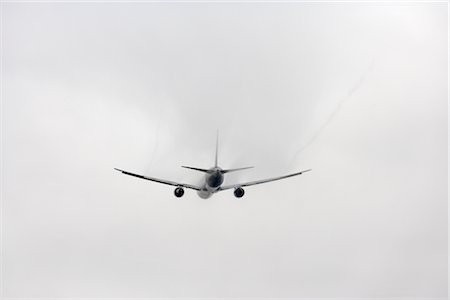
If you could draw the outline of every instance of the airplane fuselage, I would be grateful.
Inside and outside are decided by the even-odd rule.
[[[219,167],[213,167],[207,171],[205,175],[204,182],[201,188],[198,192],[199,197],[203,199],[207,199],[211,197],[213,193],[217,192],[222,184],[224,180],[224,174],[222,173],[222,169]]]

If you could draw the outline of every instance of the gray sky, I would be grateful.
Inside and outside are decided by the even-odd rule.
[[[441,297],[447,297],[447,80],[447,3],[356,4],[352,3],[29,3],[3,3],[3,28],[2,151],[3,297]],[[176,200],[172,188],[121,175],[113,167],[167,179],[198,183],[202,175],[179,167],[183,164],[209,168],[213,163],[216,128],[221,132],[219,164],[225,168],[253,165],[257,168],[227,177],[226,183],[263,178],[312,167],[313,171],[296,178],[248,188],[243,199],[235,199],[231,192],[218,193],[205,202],[192,191]]]

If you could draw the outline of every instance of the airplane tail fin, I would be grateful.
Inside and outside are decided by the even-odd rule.
[[[218,150],[219,136],[219,132],[217,131],[216,143],[215,160],[215,167],[218,167]],[[198,171],[208,173],[206,172],[210,171],[209,169],[205,169],[201,168],[186,166],[181,166],[181,167]]]
[[[218,155],[219,137],[219,132],[217,131],[216,143],[215,160],[215,167],[218,167]],[[232,172],[253,168],[253,166],[250,167],[246,167],[230,169],[221,170],[220,172],[223,174],[227,173]],[[180,166],[184,168],[185,168],[202,172],[207,173],[212,170],[209,169],[206,169],[194,167],[186,166]]]
[[[216,141],[216,145],[215,160],[215,167],[218,167],[218,150],[219,136],[219,132],[217,129]]]

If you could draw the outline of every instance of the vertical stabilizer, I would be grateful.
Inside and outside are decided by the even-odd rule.
[[[219,132],[217,129],[216,141],[216,145],[215,160],[215,167],[218,167],[218,150],[219,136]]]

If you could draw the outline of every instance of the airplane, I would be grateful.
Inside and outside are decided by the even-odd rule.
[[[215,193],[230,189],[234,189],[233,193],[236,198],[242,198],[245,193],[243,187],[251,186],[279,180],[299,175],[312,170],[309,169],[286,175],[272,178],[253,181],[223,186],[221,185],[224,181],[224,175],[228,173],[252,168],[254,167],[246,167],[230,169],[223,169],[218,166],[218,148],[219,140],[217,135],[216,143],[215,162],[214,167],[208,169],[186,166],[181,166],[181,167],[205,173],[204,181],[202,185],[198,186],[190,184],[182,183],[136,174],[116,168],[114,169],[126,175],[132,176],[143,179],[168,185],[175,186],[174,195],[179,198],[184,195],[184,188],[196,190],[199,197],[203,199],[208,199]]]

